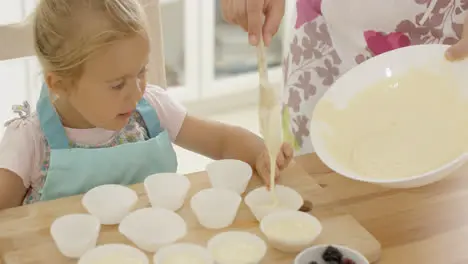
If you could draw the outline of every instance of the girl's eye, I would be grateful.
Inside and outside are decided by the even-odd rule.
[[[113,84],[112,89],[119,90],[120,90],[124,87],[125,83],[123,80],[122,82],[116,85],[114,85]]]

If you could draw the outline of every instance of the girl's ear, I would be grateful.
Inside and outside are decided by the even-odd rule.
[[[45,81],[49,89],[49,90],[54,96],[59,97],[65,97],[68,93],[64,78],[52,72],[48,72],[45,77]]]

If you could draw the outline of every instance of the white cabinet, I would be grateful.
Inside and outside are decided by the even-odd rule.
[[[211,97],[229,96],[229,95],[255,89],[258,87],[257,63],[255,47],[250,46],[248,42],[247,33],[237,26],[230,25],[224,22],[221,16],[220,5],[220,1],[210,0],[202,2],[201,40],[202,44],[201,53],[203,57],[201,86],[202,96],[206,98]],[[281,71],[280,67],[282,56],[282,51],[281,34],[274,38],[272,44],[268,50],[268,62],[271,68],[270,75],[272,83],[279,82],[281,75]]]
[[[169,91],[176,98],[193,107],[202,111],[218,111],[224,108],[230,108],[243,105],[249,102],[255,102],[257,97],[258,79],[256,53],[255,48],[249,45],[247,35],[240,27],[227,24],[222,19],[220,8],[220,0],[185,0],[185,4],[175,3],[162,5],[164,39],[166,59],[169,68],[174,63],[181,66],[180,54],[185,54],[184,65],[185,72],[181,76],[186,82],[179,82],[175,88],[169,87]],[[285,42],[283,36],[287,35],[291,19],[286,15],[280,31],[273,40],[268,50],[268,61],[270,68],[269,75],[271,82],[280,86],[283,78],[281,66],[284,51],[283,47]],[[181,49],[180,36],[185,36],[185,49]],[[173,32],[181,32],[181,23],[185,25],[184,33],[175,36]],[[175,5],[179,8],[179,16],[175,15],[176,10]],[[289,7],[296,1],[288,0]],[[166,76],[171,79],[169,71]],[[180,22],[185,18],[185,23]]]
[[[187,102],[197,101],[200,95],[199,89],[200,75],[199,62],[200,58],[199,53],[199,42],[200,30],[199,26],[200,6],[200,0],[160,0],[161,8],[161,16],[163,35],[163,44],[165,56],[165,64],[167,84],[170,94],[180,101]]]

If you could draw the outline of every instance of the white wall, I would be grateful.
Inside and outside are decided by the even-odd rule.
[[[185,43],[184,38],[184,1],[174,1],[161,6],[161,12],[163,28],[163,32],[164,40],[163,40],[165,52],[165,59],[166,63],[172,66],[179,65],[183,60],[183,51]]]
[[[15,115],[11,111],[12,104],[20,104],[25,100],[33,100],[38,95],[40,87],[36,85],[40,73],[35,58],[26,58],[24,59],[20,59],[5,61],[0,61],[0,135],[2,135],[4,130],[3,123]],[[0,24],[7,24],[21,21],[25,15],[30,11],[35,4],[36,0],[0,0]]]

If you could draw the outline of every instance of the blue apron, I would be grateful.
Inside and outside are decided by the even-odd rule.
[[[149,136],[149,140],[123,144],[114,147],[100,148],[73,148],[70,143],[59,117],[49,97],[48,89],[44,84],[37,106],[37,111],[41,128],[50,148],[50,161],[44,185],[40,192],[42,201],[50,200],[84,193],[94,187],[104,184],[117,184],[128,185],[142,182],[148,176],[155,173],[170,172],[177,172],[177,158],[167,131],[161,128],[157,113],[151,105],[143,98],[138,102],[137,110],[144,121]]]

